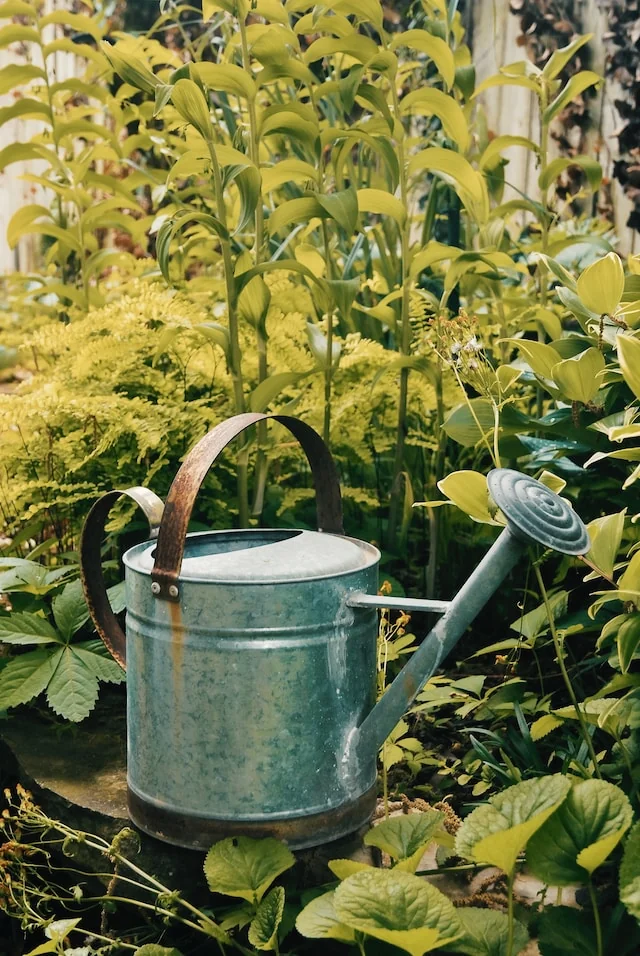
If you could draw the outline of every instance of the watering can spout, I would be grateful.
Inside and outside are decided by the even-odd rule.
[[[365,595],[353,594],[348,602],[353,606],[391,606],[442,613],[441,617],[385,693],[354,733],[349,748],[355,758],[378,751],[406,712],[423,686],[441,665],[444,660],[520,558],[530,544],[536,543],[560,552],[576,556],[588,552],[590,544],[586,527],[567,502],[536,480],[510,469],[494,469],[488,476],[489,492],[506,520],[506,527],[453,600],[448,602],[414,601],[402,598],[397,601]]]

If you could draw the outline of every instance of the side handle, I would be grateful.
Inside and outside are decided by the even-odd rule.
[[[301,420],[288,416],[257,413],[243,413],[222,422],[201,439],[186,457],[169,490],[159,531],[152,580],[152,590],[157,599],[175,602],[179,600],[179,579],[188,525],[197,494],[209,469],[229,442],[252,425],[264,420],[274,420],[285,426],[295,437],[304,450],[312,472],[316,496],[318,530],[343,535],[343,522],[341,496],[337,470],[329,449],[315,430]]]
[[[92,507],[83,526],[80,544],[81,578],[84,595],[97,632],[111,654],[124,670],[126,663],[126,638],[110,605],[102,569],[101,548],[107,518],[111,508],[122,495],[128,496],[142,509],[149,523],[151,540],[157,537],[164,509],[163,501],[149,489],[142,487],[134,487],[124,490],[114,490],[103,495]]]

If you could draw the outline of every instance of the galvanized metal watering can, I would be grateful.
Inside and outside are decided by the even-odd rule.
[[[280,415],[242,414],[217,426],[188,454],[169,491],[166,504],[144,487],[110,492],[94,504],[83,529],[81,553],[85,593],[96,629],[115,658],[127,669],[129,809],[134,824],[166,842],[206,850],[216,839],[236,834],[276,836],[297,849],[328,842],[359,828],[368,820],[376,804],[376,754],[423,685],[437,669],[531,542],[576,556],[589,550],[587,529],[570,507],[541,483],[510,469],[496,469],[488,477],[491,495],[507,519],[507,526],[451,603],[377,596],[379,551],[369,543],[343,535],[340,487],[331,454],[315,431],[298,419]],[[306,452],[315,485],[319,531],[259,529],[186,533],[192,509],[205,474],[229,441],[251,425],[270,418],[287,427]],[[126,551],[126,639],[109,605],[102,574],[100,549],[107,514],[122,493],[139,503],[150,523],[150,539]],[[376,705],[376,648],[378,607],[441,613],[441,618]]]

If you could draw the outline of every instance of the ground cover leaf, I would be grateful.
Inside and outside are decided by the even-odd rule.
[[[433,840],[435,832],[444,818],[444,814],[436,810],[430,810],[426,812],[397,815],[383,821],[368,831],[364,839],[364,844],[378,847],[398,862],[398,868],[414,874],[425,851]]]
[[[443,947],[444,951],[473,956],[512,956],[508,951],[508,916],[500,911],[475,907],[459,907],[456,912],[463,929],[463,935],[454,942]],[[522,923],[515,921],[514,930],[513,953],[519,953],[529,941],[529,933]]]
[[[259,904],[256,914],[249,927],[248,937],[250,944],[259,950],[273,950],[277,948],[277,931],[283,916],[285,900],[285,892],[282,887],[278,886],[272,889]]]
[[[586,883],[596,868],[604,862],[631,825],[633,813],[629,800],[619,788],[605,781],[593,779],[580,782],[573,786],[564,802],[533,836],[527,845],[527,862],[533,873],[549,885],[564,886],[577,882]]]
[[[334,904],[338,919],[355,929],[395,946],[415,956],[419,956],[456,939],[461,933],[461,926],[452,903],[436,888],[412,874],[396,870],[381,870],[372,868],[349,877],[335,891]]]
[[[204,865],[204,871],[210,891],[243,898],[252,903],[259,902],[270,885],[281,873],[293,866],[295,859],[289,849],[276,839],[270,838],[255,840],[248,837],[239,836],[228,838],[217,843],[208,851]]]
[[[296,919],[296,928],[301,935],[310,938],[317,938],[334,939],[347,943],[352,943],[355,939],[355,930],[341,922],[337,915],[334,904],[335,890],[315,898],[305,906]]]
[[[571,786],[567,778],[560,774],[556,774],[524,781],[508,788],[490,799],[488,803],[477,808],[464,820],[456,838],[456,853],[466,858],[493,864],[508,873],[512,873],[518,856],[533,835],[566,798]]]

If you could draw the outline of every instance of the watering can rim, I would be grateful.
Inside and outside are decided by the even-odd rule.
[[[382,555],[375,545],[355,537],[297,528],[255,528],[251,529],[223,529],[192,532],[187,535],[185,554],[178,582],[214,585],[252,585],[310,583],[362,572],[378,564]],[[203,557],[213,559],[214,571],[210,573],[202,572],[206,561],[199,562],[199,568],[190,567],[189,544],[200,539],[245,536],[259,537],[278,536],[275,541],[237,551],[217,552]],[[124,565],[136,573],[150,578],[153,572],[157,540],[149,539],[130,547],[122,558]],[[286,547],[267,555],[263,552],[289,540],[297,541],[302,547],[295,556],[296,564],[291,566],[291,575],[277,561],[286,558]],[[245,556],[244,566],[226,573],[221,562],[214,559],[239,553]],[[313,547],[317,559],[317,548],[326,552],[317,560],[308,562],[306,566],[307,573],[301,573],[305,568],[305,547]],[[338,559],[341,550],[352,559],[347,563]],[[265,567],[262,556],[274,561],[275,567]],[[316,566],[324,561],[327,569],[318,571]]]

